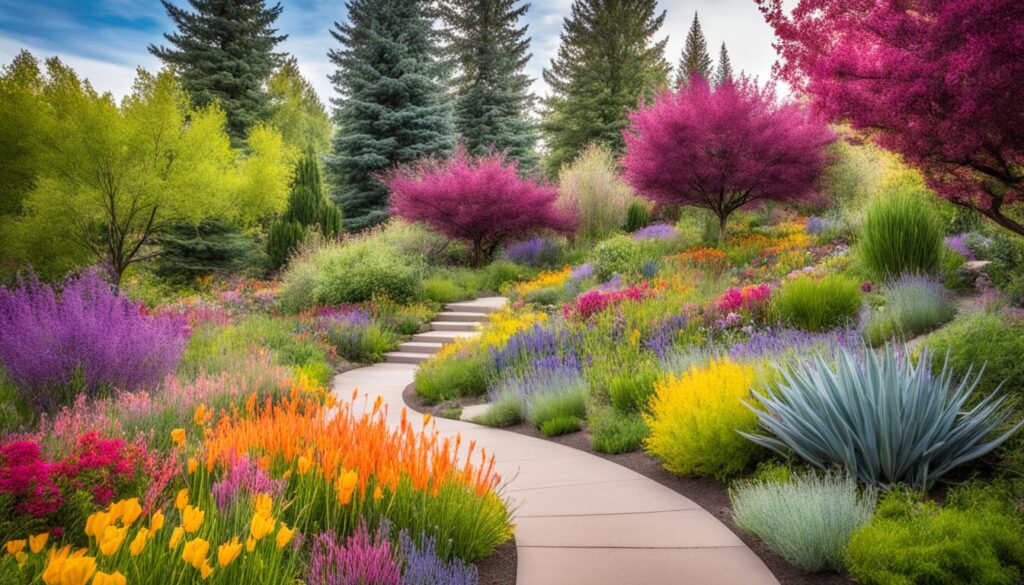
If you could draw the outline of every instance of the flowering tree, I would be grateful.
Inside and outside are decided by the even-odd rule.
[[[783,59],[778,70],[783,79],[812,97],[813,106],[833,120],[844,121],[872,136],[880,145],[895,151],[922,171],[931,188],[953,203],[976,210],[1006,228],[1024,236],[1024,225],[1005,214],[1007,206],[1021,199],[1024,189],[1024,109],[1019,98],[1024,90],[1024,4],[1018,0],[800,0],[790,14],[783,10],[782,0],[755,0],[779,39],[776,45]]]
[[[492,257],[497,247],[506,242],[545,229],[569,233],[576,222],[556,207],[558,196],[556,189],[517,176],[516,164],[507,162],[503,155],[474,158],[461,149],[451,160],[426,159],[413,166],[399,169],[386,180],[391,193],[392,213],[410,221],[426,223],[448,237],[466,242],[472,250],[474,264],[478,265]]]
[[[743,206],[763,200],[796,200],[810,197],[826,163],[825,147],[835,138],[826,126],[793,103],[779,103],[771,86],[762,89],[747,79],[714,87],[698,78],[675,93],[665,91],[651,106],[630,114],[631,124],[625,133],[626,153],[622,162],[627,181],[643,195],[659,203],[692,205],[709,209],[718,217],[722,235],[730,213]]]

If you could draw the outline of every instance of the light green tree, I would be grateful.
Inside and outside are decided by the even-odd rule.
[[[330,117],[311,84],[299,72],[297,60],[291,56],[274,73],[268,81],[267,88],[270,98],[269,124],[281,134],[287,144],[302,151],[311,148],[318,155],[323,155],[329,150],[332,128]]]

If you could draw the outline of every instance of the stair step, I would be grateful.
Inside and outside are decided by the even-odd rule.
[[[476,323],[488,319],[487,314],[474,312],[448,311],[438,313],[437,318],[438,321],[449,322],[472,322]]]
[[[475,331],[429,331],[424,333],[420,333],[412,336],[412,341],[419,342],[426,342],[447,344],[466,337],[473,337],[480,334]]]
[[[451,303],[446,305],[445,308],[447,311],[471,313],[483,314],[487,314],[498,311],[503,308],[503,306],[469,301],[470,302]]]
[[[458,322],[436,321],[429,324],[432,331],[476,331],[483,325],[479,322]]]
[[[437,342],[424,342],[408,341],[400,344],[399,348],[399,352],[429,354],[435,354],[443,348],[444,344]]]
[[[389,352],[385,354],[385,358],[386,363],[418,364],[428,360],[433,357],[433,354],[405,352]]]

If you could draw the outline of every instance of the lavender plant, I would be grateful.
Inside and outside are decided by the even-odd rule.
[[[357,531],[342,542],[333,531],[327,531],[314,537],[306,582],[312,585],[401,585],[401,572],[391,544],[387,538],[387,530],[384,526],[371,533],[365,524],[361,524]]]
[[[563,251],[561,244],[549,238],[535,237],[528,240],[511,245],[506,249],[504,257],[508,260],[516,263],[538,268],[557,266],[562,257]]]
[[[441,559],[436,552],[436,537],[423,536],[419,545],[411,538],[408,532],[403,530],[399,536],[399,547],[400,555],[404,561],[404,569],[402,579],[402,585],[476,585],[479,581],[478,571],[475,566],[466,564],[460,560],[456,559],[450,562]]]

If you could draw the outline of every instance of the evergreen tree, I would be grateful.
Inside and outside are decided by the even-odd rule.
[[[549,69],[542,74],[552,90],[544,105],[544,118],[540,127],[550,149],[545,164],[548,173],[553,176],[563,164],[572,160],[590,143],[604,143],[619,152],[623,146],[622,131],[627,124],[627,112],[636,107],[639,101],[652,97],[656,89],[667,85],[670,68],[664,57],[665,39],[656,42],[653,38],[663,24],[665,13],[656,13],[657,0],[574,0],[570,15],[564,22],[559,50]]]
[[[726,45],[723,41],[720,50],[719,61],[715,72],[714,83],[719,86],[734,80],[734,75]]]
[[[295,177],[285,213],[271,228],[267,243],[268,253],[275,268],[283,264],[307,234],[307,228],[316,225],[323,235],[330,238],[336,237],[342,231],[342,214],[336,205],[327,198],[323,190],[318,163],[314,150],[310,147],[297,165]]]
[[[329,50],[328,57],[338,68],[330,78],[339,95],[335,100],[333,154],[327,157],[326,168],[333,182],[332,197],[342,208],[346,230],[362,230],[383,221],[388,217],[387,190],[378,178],[382,172],[425,156],[445,156],[453,150],[455,143],[450,108],[439,82],[442,71],[437,59],[436,40],[425,3],[419,0],[351,0],[347,5],[348,21],[344,24],[335,23],[332,34],[342,48]]]
[[[439,15],[445,26],[441,32],[445,54],[455,68],[456,74],[453,83],[455,91],[454,120],[456,132],[470,154],[484,155],[493,150],[504,151],[510,159],[520,162],[520,168],[529,169],[536,164],[534,145],[536,140],[535,129],[527,118],[534,99],[530,91],[531,79],[522,72],[531,57],[526,25],[519,26],[519,21],[527,12],[530,4],[520,4],[519,0],[440,0]]]
[[[245,140],[252,125],[266,117],[269,99],[263,85],[281,61],[282,54],[273,52],[276,45],[287,38],[272,27],[282,10],[280,3],[268,9],[262,0],[187,0],[194,12],[178,7],[167,0],[161,1],[178,31],[164,35],[172,47],[149,45],[149,51],[172,67],[179,76],[182,86],[191,95],[193,107],[204,107],[217,101],[227,114],[228,133],[236,145]]]
[[[703,34],[697,13],[695,12],[694,19],[692,23],[685,42],[677,71],[677,85],[685,84],[695,75],[699,75],[707,81],[711,81],[714,73],[713,62],[708,52],[706,40]]]

